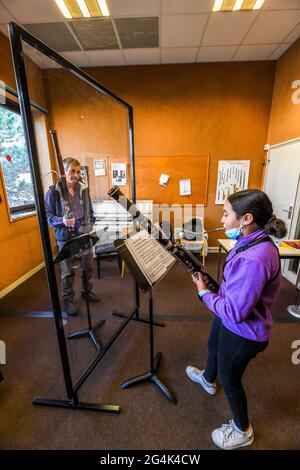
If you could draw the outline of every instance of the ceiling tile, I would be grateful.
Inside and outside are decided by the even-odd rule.
[[[275,60],[279,59],[284,52],[292,45],[289,44],[282,44],[278,46],[273,53],[268,59]]]
[[[103,66],[120,65],[124,65],[124,61],[123,57],[122,52],[121,50],[96,50],[92,51],[87,51],[86,54],[91,64],[91,66]]]
[[[263,45],[241,45],[232,59],[233,61],[262,60],[267,60],[272,53],[278,45],[274,44],[265,44]]]
[[[108,18],[97,18],[99,19],[79,20],[71,21],[70,23],[80,42],[85,50],[108,49],[115,49],[119,48],[119,47],[114,31],[111,20]]]
[[[71,62],[78,66],[79,67],[86,67],[90,66],[89,60],[88,59],[85,53],[81,51],[65,51],[60,53],[62,55]]]
[[[291,44],[295,42],[300,36],[300,23],[284,40],[285,43],[289,43]]]
[[[287,11],[268,11],[260,12],[255,22],[248,33],[244,41],[244,44],[255,44],[280,43],[291,33],[293,29],[300,21],[300,8],[299,10]]]
[[[161,62],[164,63],[190,63],[195,62],[196,56],[197,56],[198,48],[163,48],[161,51]]]
[[[139,64],[156,64],[160,63],[160,49],[158,48],[148,48],[144,49],[124,49],[123,51],[125,58],[125,60],[126,64],[130,65]]]
[[[46,1],[44,0],[1,0],[1,2],[15,17],[19,23],[31,23],[36,22],[40,23],[54,21],[63,21],[63,16],[53,0]]]
[[[128,17],[133,16],[158,16],[160,12],[160,0],[132,0],[128,1],[120,0],[109,0],[110,9],[112,16],[124,16]]]
[[[180,47],[199,46],[207,20],[208,15],[200,15],[178,15],[162,16],[161,21],[161,47]]]
[[[158,17],[148,17],[146,18],[121,18],[115,19],[115,21],[121,42],[124,49],[133,48],[154,48],[159,46],[159,28]]]
[[[85,67],[91,62],[95,66],[134,64],[212,62],[236,60],[275,60],[281,56],[287,48],[300,37],[300,0],[265,0],[262,10],[254,12],[210,13],[215,0],[108,0],[108,5],[113,18],[82,19],[69,21],[64,19],[54,0],[0,0],[0,30],[7,35],[7,21],[14,20],[26,26],[28,30],[59,52],[64,51],[64,55],[78,66]],[[30,50],[32,55],[42,68],[52,66],[41,57],[37,58]],[[118,50],[121,41],[123,51]],[[86,52],[81,51],[79,41]],[[119,39],[114,33],[117,28]]]
[[[265,0],[265,2],[262,8],[262,10],[280,10],[295,9],[299,9],[299,0]]]
[[[258,14],[257,12],[250,12],[222,12],[211,14],[209,20],[201,46],[239,45],[240,43]]]
[[[216,46],[208,47],[202,46],[200,49],[199,54],[197,60],[199,62],[223,62],[230,61],[238,47],[239,46]]]
[[[44,23],[26,24],[24,25],[28,30],[32,34],[37,37],[55,50],[58,51],[66,50],[70,51],[75,50],[80,50],[80,48],[71,34],[65,24],[60,22],[61,23]]]
[[[177,14],[200,13],[209,13],[212,9],[215,0],[200,0],[202,1],[196,0],[162,0],[162,14]]]

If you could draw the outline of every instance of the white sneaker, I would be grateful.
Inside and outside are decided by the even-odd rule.
[[[187,375],[192,381],[197,383],[201,385],[207,392],[208,393],[212,395],[216,394],[217,390],[216,384],[214,383],[210,383],[205,380],[203,376],[204,372],[205,372],[204,369],[200,370],[195,367],[189,365],[186,369],[186,373]]]
[[[225,450],[230,450],[250,445],[254,442],[254,432],[250,423],[249,430],[245,432],[242,431],[237,428],[233,420],[230,420],[228,424],[223,424],[220,428],[216,429],[212,432],[212,439],[215,445]]]

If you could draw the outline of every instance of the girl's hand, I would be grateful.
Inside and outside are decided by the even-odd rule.
[[[201,274],[202,273],[197,273],[197,276],[193,275],[192,274],[192,279],[195,284],[197,288],[197,291],[202,291],[200,290],[206,289],[206,285]]]

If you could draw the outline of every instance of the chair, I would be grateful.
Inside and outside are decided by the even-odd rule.
[[[208,236],[203,226],[202,219],[198,218],[193,218],[187,222],[183,224],[182,237],[180,240],[181,245],[187,250],[193,253],[203,257],[203,266],[205,263],[205,256],[207,255],[208,247]]]
[[[124,262],[118,254],[115,247],[113,243],[108,243],[104,244],[96,245],[95,250],[96,259],[97,265],[97,275],[99,280],[100,278],[101,264],[101,258],[107,258],[110,260],[115,257],[117,257],[118,265],[121,277],[123,278],[124,276]]]

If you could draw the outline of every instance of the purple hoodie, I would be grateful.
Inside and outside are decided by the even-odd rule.
[[[245,251],[235,254],[238,248],[266,235],[265,229],[260,229],[248,236],[240,238],[227,257],[224,275],[218,294],[210,293],[204,294],[203,301],[212,312],[219,317],[226,328],[239,336],[256,341],[266,341],[270,339],[272,326],[272,318],[270,308],[280,288],[280,275],[276,276],[279,270],[280,264],[277,248],[271,242],[264,242],[251,247]]]

